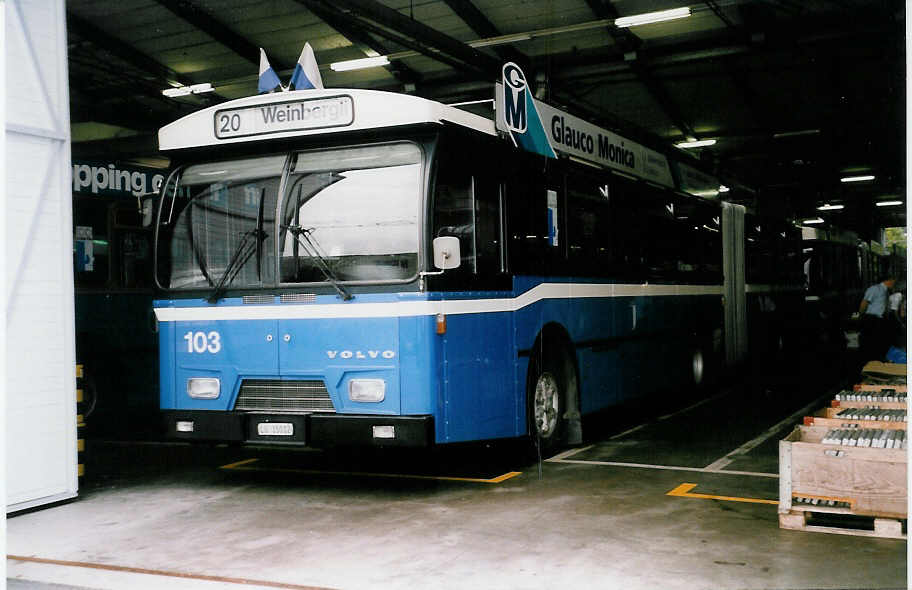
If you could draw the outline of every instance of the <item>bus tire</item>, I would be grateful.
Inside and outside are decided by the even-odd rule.
[[[565,427],[565,419],[567,387],[566,364],[560,355],[546,350],[539,355],[534,355],[530,361],[529,377],[527,389],[527,426],[533,447],[543,456],[557,450],[562,443]]]

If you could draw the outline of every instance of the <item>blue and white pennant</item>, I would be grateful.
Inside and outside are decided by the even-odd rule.
[[[258,93],[268,93],[279,91],[314,89],[324,89],[322,80],[313,50],[309,43],[306,43],[300,55],[289,83],[288,87],[282,86],[280,79],[269,63],[264,50],[260,47],[260,58],[258,88]]]

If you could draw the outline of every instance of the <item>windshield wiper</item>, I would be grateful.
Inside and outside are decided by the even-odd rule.
[[[216,303],[221,297],[227,288],[254,253],[258,252],[261,243],[266,237],[266,233],[257,228],[247,231],[241,233],[242,237],[235,251],[231,257],[226,268],[214,290],[207,299],[211,303]],[[250,238],[254,238],[255,242],[250,242]]]
[[[304,249],[311,258],[317,262],[317,266],[321,271],[327,280],[336,290],[341,298],[345,301],[351,300],[353,297],[339,282],[325,258],[321,254],[319,249],[312,235],[313,229],[308,229],[296,225],[292,225],[287,228],[289,232],[296,237],[298,242]]]

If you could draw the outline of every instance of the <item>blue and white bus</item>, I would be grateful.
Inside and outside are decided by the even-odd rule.
[[[675,171],[663,155],[531,101],[528,129],[520,131],[459,109],[417,97],[376,91],[331,89],[286,92],[239,99],[191,114],[160,130],[160,147],[175,163],[162,189],[155,220],[156,315],[160,324],[161,406],[169,437],[192,440],[340,445],[419,446],[530,435],[545,448],[581,441],[581,416],[637,398],[708,383],[745,354],[724,335],[746,312],[725,307],[725,289],[744,289],[743,208],[687,193],[694,175]],[[525,130],[552,144],[555,152],[547,156],[521,149]]]

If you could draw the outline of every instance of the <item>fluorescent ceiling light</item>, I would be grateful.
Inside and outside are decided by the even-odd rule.
[[[887,206],[898,206],[903,204],[903,201],[899,200],[895,200],[893,201],[884,201],[878,202],[877,201],[876,206],[880,207]]]
[[[820,133],[820,129],[806,129],[808,130],[803,130],[784,132],[774,134],[773,137],[777,139],[782,138],[811,135],[815,135]]]
[[[183,86],[181,87],[173,88],[169,88],[162,91],[162,94],[167,97],[171,97],[172,98],[192,94],[190,87]]]
[[[832,205],[830,204],[827,204],[817,207],[818,210],[823,211],[839,210],[844,209],[844,205],[840,204]]]
[[[201,83],[188,86],[183,86],[183,85],[163,90],[162,93],[164,96],[173,98],[193,94],[200,94],[215,91],[211,83]]]
[[[861,175],[863,176],[857,176],[843,177],[839,180],[843,183],[860,182],[874,180],[876,176],[872,175]]]
[[[718,189],[718,192],[721,193],[725,193],[730,191],[730,188],[724,185],[720,185]]]
[[[215,91],[211,83],[202,83],[200,84],[194,84],[189,87],[193,94],[200,94]]]
[[[616,27],[622,28],[654,23],[682,18],[691,16],[691,12],[689,7],[639,14],[615,19],[614,23]]]
[[[704,139],[706,140],[701,140],[681,142],[674,144],[676,148],[685,149],[703,147],[710,146],[714,145],[717,141],[716,139]]]
[[[801,223],[808,225],[819,224],[821,224],[825,222],[822,218],[818,217],[818,218],[805,220]]]
[[[339,62],[334,62],[330,64],[330,68],[334,71],[348,71],[382,66],[387,65],[390,63],[387,56],[377,56],[373,57],[370,57]]]

